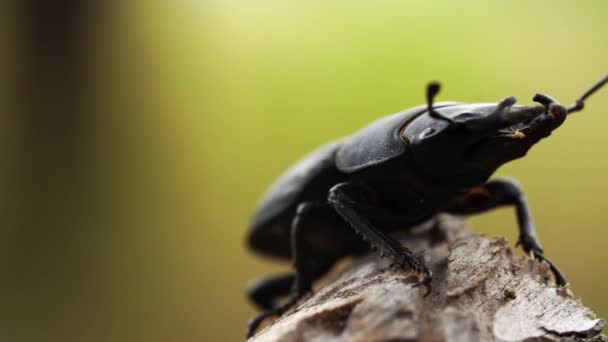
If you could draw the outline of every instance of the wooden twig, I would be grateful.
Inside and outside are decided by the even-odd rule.
[[[555,286],[548,265],[525,257],[515,257],[504,238],[491,239],[469,232],[461,219],[445,215],[433,230],[430,224],[419,228],[419,234],[400,237],[403,244],[414,250],[423,251],[427,263],[434,272],[433,289],[429,297],[424,297],[424,288],[416,287],[417,278],[409,272],[391,264],[389,260],[370,255],[353,263],[347,270],[336,276],[309,298],[269,326],[251,340],[258,342],[267,341],[511,341],[534,340],[549,341],[606,340],[600,333],[606,323],[573,297],[569,290]]]

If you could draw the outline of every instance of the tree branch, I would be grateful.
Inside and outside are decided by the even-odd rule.
[[[416,229],[419,233],[401,237],[402,243],[413,250],[424,251],[426,262],[434,274],[432,294],[423,298],[425,288],[415,286],[417,278],[410,273],[373,254],[359,260],[320,289],[312,296],[253,338],[255,342],[271,341],[504,341],[538,340],[549,341],[606,340],[600,333],[606,323],[572,297],[570,290],[555,287],[548,265],[531,259],[514,257],[505,239],[501,238],[492,240],[469,232],[461,219],[450,216],[442,216],[439,225],[432,229],[430,224]]]

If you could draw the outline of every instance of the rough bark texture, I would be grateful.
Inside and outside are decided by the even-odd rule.
[[[605,337],[599,334],[606,323],[574,298],[568,290],[556,287],[548,266],[526,257],[520,258],[514,257],[506,241],[502,238],[491,240],[483,236],[470,233],[460,219],[447,216],[441,218],[439,230],[420,227],[417,234],[402,237],[401,242],[415,251],[424,251],[426,263],[433,271],[433,289],[429,297],[423,297],[424,289],[416,286],[417,278],[409,272],[391,264],[390,260],[380,258],[374,254],[357,261],[351,266],[252,339],[256,342],[269,341],[508,341],[574,341],[581,340],[606,341]]]

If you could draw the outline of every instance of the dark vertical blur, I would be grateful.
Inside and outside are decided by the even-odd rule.
[[[3,216],[2,233],[2,301],[8,305],[3,311],[2,325],[12,326],[9,331],[0,330],[0,334],[19,334],[19,324],[34,326],[50,313],[60,316],[62,303],[55,302],[51,295],[54,287],[70,292],[70,286],[77,288],[79,273],[74,259],[82,259],[83,255],[71,255],[78,238],[81,225],[73,224],[84,211],[86,166],[84,162],[89,144],[89,131],[95,119],[87,103],[88,90],[91,86],[90,55],[100,11],[95,1],[79,0],[62,0],[58,1],[14,0],[7,6],[12,23],[11,44],[6,48],[12,55],[10,67],[6,117],[8,144],[4,151],[6,167],[3,187],[6,212]],[[53,283],[59,279],[66,279],[65,283]]]
[[[15,142],[14,161],[15,185],[21,187],[21,208],[29,213],[20,216],[24,229],[20,231],[27,240],[20,243],[26,243],[41,235],[52,235],[48,226],[53,224],[51,217],[62,205],[65,199],[57,196],[69,196],[81,181],[83,159],[87,146],[87,131],[92,120],[93,111],[87,111],[86,100],[87,90],[91,84],[89,74],[90,47],[94,42],[93,32],[98,12],[93,6],[93,1],[66,0],[62,1],[14,1],[14,8],[17,35],[14,48],[18,60],[14,91],[13,122]]]

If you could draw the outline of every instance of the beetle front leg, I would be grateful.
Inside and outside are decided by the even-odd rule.
[[[422,276],[423,280],[420,284],[427,288],[426,296],[430,293],[431,287],[432,273],[409,249],[374,226],[361,212],[360,206],[365,207],[367,212],[372,208],[364,203],[365,191],[356,185],[349,183],[342,183],[333,187],[329,192],[328,201],[336,211],[365,241],[369,242],[372,246],[380,251],[381,255],[388,253],[402,265],[408,265],[413,271]]]
[[[462,198],[446,211],[449,213],[469,215],[480,213],[502,206],[511,205],[515,206],[519,232],[519,238],[516,246],[521,245],[525,252],[542,261],[546,261],[549,264],[558,284],[564,287],[567,283],[566,278],[552,262],[543,255],[543,250],[537,238],[535,229],[532,223],[530,212],[526,199],[520,187],[516,181],[504,179],[496,179],[488,182],[484,185],[474,189]]]

